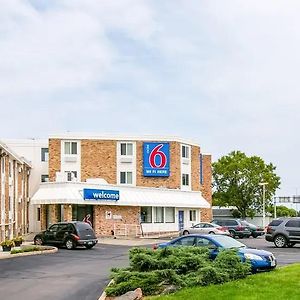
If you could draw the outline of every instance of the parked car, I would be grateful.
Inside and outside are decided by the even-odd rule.
[[[241,221],[234,219],[215,219],[211,222],[221,226],[227,227],[231,237],[235,238],[236,237],[242,238],[246,237],[248,238],[251,234],[250,228],[246,225],[242,225]]]
[[[195,225],[191,227],[185,228],[180,231],[180,235],[184,235],[197,233],[206,234],[219,234],[230,235],[230,234],[227,227],[223,227],[219,225],[212,223],[202,222],[200,223]]]
[[[277,260],[272,253],[267,251],[249,248],[242,243],[228,236],[222,235],[210,235],[192,234],[177,238],[168,242],[162,243],[154,247],[154,249],[160,248],[182,246],[189,246],[208,247],[210,250],[210,258],[215,259],[221,249],[236,249],[238,254],[243,262],[249,260],[251,264],[252,270],[254,272],[262,270],[271,270],[275,268],[277,264]]]
[[[58,223],[51,225],[48,229],[37,234],[34,238],[34,244],[39,245],[47,244],[51,244],[61,246],[65,246],[68,250],[73,249],[79,246],[84,246],[88,249],[90,249],[97,244],[98,240],[93,229],[89,224],[84,222],[75,221],[73,222],[64,222]]]
[[[287,246],[288,247],[293,247],[296,243],[300,243],[300,217],[293,217],[291,218],[286,218],[274,219],[266,228],[266,233],[265,237],[266,241],[274,243],[276,247],[282,248]]]
[[[242,220],[240,221],[242,225],[246,226],[250,229],[251,235],[254,238],[256,238],[260,236],[264,235],[265,231],[264,233],[264,228],[259,226],[257,226],[245,220]]]

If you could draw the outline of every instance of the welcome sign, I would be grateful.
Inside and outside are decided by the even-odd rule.
[[[117,201],[121,198],[120,197],[119,191],[115,190],[111,190],[95,189],[83,189],[83,196],[84,200],[108,200]]]

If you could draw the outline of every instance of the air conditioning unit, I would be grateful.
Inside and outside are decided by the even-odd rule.
[[[21,195],[18,199],[18,203],[21,203],[22,201],[22,197]]]
[[[27,175],[30,175],[30,170],[27,170]]]
[[[30,202],[30,197],[27,197],[27,202]]]
[[[21,173],[23,169],[21,168],[23,167],[19,167],[18,170],[19,173]]]

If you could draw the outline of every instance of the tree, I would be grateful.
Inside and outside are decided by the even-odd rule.
[[[266,164],[263,159],[257,156],[247,157],[245,153],[238,151],[234,151],[222,157],[212,165],[213,171],[213,189],[214,187],[213,201],[214,205],[225,206],[235,206],[243,218],[247,216],[253,217],[257,211],[262,212],[263,193],[262,188],[258,183],[265,182],[269,183],[265,187],[265,201],[266,207],[271,204],[271,202],[276,190],[280,184],[280,178],[275,173],[276,168],[272,163]]]
[[[290,208],[280,205],[281,206],[276,206],[276,213],[277,217],[296,217],[298,214],[296,210],[291,208]],[[269,210],[268,210],[273,216],[274,218],[274,206],[271,206]]]

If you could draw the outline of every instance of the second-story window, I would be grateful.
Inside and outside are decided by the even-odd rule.
[[[76,155],[77,153],[77,142],[65,142],[64,147],[64,153],[68,155]]]
[[[48,162],[49,152],[48,148],[41,148],[41,161],[44,162]]]
[[[120,183],[123,184],[132,184],[132,172],[120,172]]]
[[[189,148],[188,146],[182,145],[182,158],[189,158],[190,157]]]
[[[122,143],[120,144],[121,146],[121,156],[132,156],[133,154],[133,144],[131,143]]]

